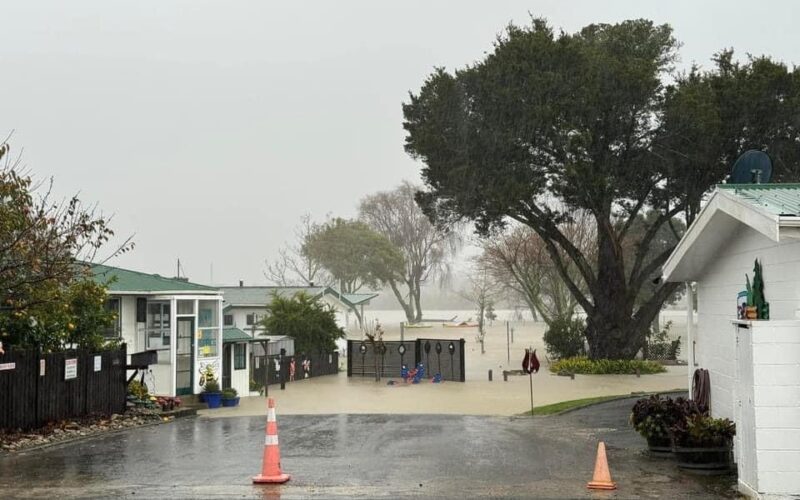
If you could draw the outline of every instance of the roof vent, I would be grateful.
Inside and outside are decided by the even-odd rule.
[[[244,286],[244,282],[243,280],[239,280],[239,286],[240,288]]]

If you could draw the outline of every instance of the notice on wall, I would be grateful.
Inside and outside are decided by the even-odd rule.
[[[65,359],[65,375],[64,379],[68,380],[77,378],[77,374],[78,362],[77,358],[70,359]]]
[[[45,360],[44,359],[40,359],[39,364],[39,376],[45,376],[46,364]]]
[[[94,372],[98,372],[101,371],[102,365],[102,356],[98,355],[94,356]]]
[[[15,368],[15,363],[13,362],[11,363],[4,363],[0,364],[0,371],[9,370],[14,370]]]

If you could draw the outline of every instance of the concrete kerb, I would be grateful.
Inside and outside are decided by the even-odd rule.
[[[585,404],[579,405],[546,415],[528,415],[529,412],[521,413],[511,418],[547,418],[560,416],[571,413],[575,411],[580,410],[607,403],[627,399],[639,399],[643,397],[648,397],[653,395],[668,396],[677,396],[689,394],[684,390],[676,389],[668,391],[647,392],[641,391],[632,392],[628,395],[610,396],[602,401],[590,402]]]
[[[138,425],[96,432],[84,435],[78,435],[67,439],[35,445],[18,450],[10,451],[0,450],[0,456],[13,456],[23,453],[61,446],[83,441],[88,441],[130,430],[145,428],[171,423],[176,418],[197,417],[196,409],[193,411],[185,411],[172,415],[164,415],[173,418],[165,421],[162,416],[157,421],[155,420]]]

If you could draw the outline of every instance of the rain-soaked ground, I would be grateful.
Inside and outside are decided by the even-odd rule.
[[[525,498],[694,498],[733,497],[733,478],[698,478],[679,472],[671,461],[645,458],[641,452],[644,441],[627,426],[627,418],[632,399],[607,403],[556,417],[525,418],[437,415],[314,415],[278,416],[283,470],[293,475],[286,485],[252,486],[250,477],[260,471],[265,419],[261,417],[237,417],[225,419],[185,418],[168,424],[131,430],[82,442],[0,457],[0,495],[4,498],[32,497],[43,498],[71,497],[186,498],[238,497],[242,498],[415,497],[446,498],[504,497]],[[585,485],[591,476],[598,438],[607,442],[610,468],[619,489],[615,492],[586,492]]]

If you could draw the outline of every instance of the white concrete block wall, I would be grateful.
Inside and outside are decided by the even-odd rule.
[[[783,321],[778,320],[752,324],[752,341],[754,372],[754,395],[758,474],[758,491],[774,494],[800,494],[800,321]]]

